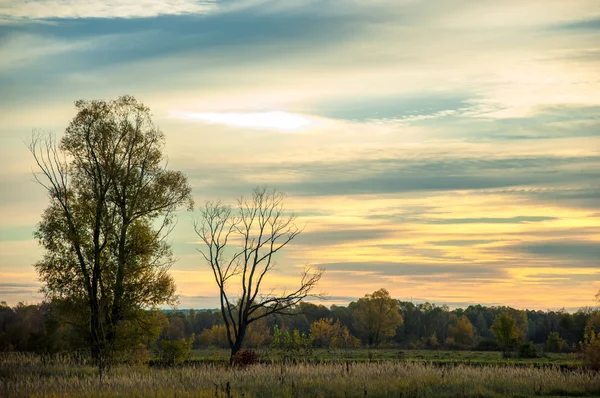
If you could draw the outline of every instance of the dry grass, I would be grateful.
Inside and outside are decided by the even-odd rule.
[[[445,368],[422,364],[394,363],[364,363],[349,365],[257,365],[242,369],[207,366],[172,368],[141,368],[119,367],[112,370],[101,383],[94,368],[87,365],[75,364],[65,358],[54,358],[44,361],[34,356],[14,354],[0,357],[0,396],[17,397],[23,396],[46,397],[80,396],[91,397],[116,397],[120,396],[149,397],[381,397],[484,397],[511,396],[600,396],[600,374],[583,371],[565,371],[549,368],[544,369],[507,367],[471,367],[463,365]]]

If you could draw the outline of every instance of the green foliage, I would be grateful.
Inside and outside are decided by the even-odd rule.
[[[313,352],[313,337],[309,334],[300,333],[297,329],[290,333],[279,329],[276,325],[274,328],[273,338],[270,347],[284,362],[293,361],[297,361],[301,359],[307,359],[311,357]]]
[[[547,352],[565,352],[569,351],[568,345],[560,336],[558,332],[551,332],[548,336],[544,348]]]
[[[213,325],[211,329],[206,329],[196,338],[195,345],[205,348],[206,347],[213,346],[221,348],[225,348],[229,347],[229,343],[227,339],[227,331],[225,325]]]
[[[29,147],[40,169],[38,181],[47,191],[50,201],[34,234],[45,251],[43,258],[35,266],[47,298],[70,302],[80,311],[79,316],[87,320],[88,342],[93,356],[101,363],[113,354],[108,352],[115,346],[119,325],[141,309],[175,301],[175,285],[168,271],[173,259],[170,247],[164,238],[173,225],[176,210],[183,206],[192,207],[191,189],[182,173],[165,169],[164,134],[152,123],[150,110],[130,96],[124,96],[114,101],[76,101],[77,112],[57,145],[53,137],[34,136]]]
[[[176,365],[181,363],[188,359],[190,354],[194,338],[194,334],[188,339],[183,338],[178,340],[160,340],[157,346],[157,352],[160,363],[164,365]]]
[[[437,337],[436,333],[434,332],[427,340],[427,346],[433,349],[435,349],[439,348],[440,344],[439,340]]]
[[[339,320],[335,321],[331,318],[324,318],[312,323],[310,327],[310,333],[313,338],[313,346],[321,348],[351,348],[360,346],[360,341],[355,337],[350,334],[347,327],[342,325]]]
[[[516,320],[510,316],[506,311],[497,316],[491,328],[491,329],[494,334],[499,345],[503,350],[505,356],[508,356],[510,350],[514,348],[521,338],[522,333],[517,326]]]
[[[140,310],[137,314],[124,321],[120,322],[117,328],[117,336],[112,350],[113,360],[117,362],[121,362],[139,365],[147,363],[150,357],[149,348],[153,346],[161,334],[163,328],[167,326],[168,322],[167,318],[161,311],[157,310],[148,311]]]
[[[395,336],[397,327],[403,323],[403,319],[399,312],[397,301],[392,299],[386,289],[381,289],[371,294],[366,295],[355,303],[351,303],[351,307],[354,321],[354,326],[369,346],[375,346],[387,339]]]
[[[448,325],[448,333],[449,337],[453,339],[455,343],[458,348],[467,348],[471,346],[473,342],[474,336],[474,332],[472,323],[466,315],[462,315],[457,321],[456,325]]]
[[[591,369],[598,371],[600,370],[600,333],[596,333],[594,328],[590,328],[586,332],[584,339],[580,346],[581,346],[581,352],[582,352],[585,365]]]
[[[528,343],[521,344],[518,349],[518,356],[521,358],[536,358],[537,356],[537,351],[534,344],[531,342],[526,342]]]

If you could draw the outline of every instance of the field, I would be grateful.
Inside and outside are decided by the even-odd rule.
[[[155,367],[116,367],[100,382],[95,368],[87,365],[78,365],[59,357],[43,360],[37,356],[21,354],[4,354],[0,358],[0,396],[15,397],[27,396],[44,397],[109,397],[126,396],[149,397],[393,397],[489,397],[512,396],[524,397],[543,396],[600,396],[600,375],[580,368],[561,369],[561,365],[572,359],[567,356],[546,357],[548,363],[542,367],[534,366],[534,362],[519,364],[503,363],[496,353],[451,352],[455,365],[443,366],[435,362],[447,357],[446,352],[416,351],[403,351],[406,361],[389,357],[398,350],[374,350],[371,355],[380,359],[369,363],[360,354],[368,350],[350,350],[340,357],[362,359],[356,362],[336,362],[314,364],[302,363],[293,365],[273,364],[254,365],[244,369],[227,367],[224,363],[214,363],[215,350],[195,351],[197,358],[184,366],[167,368]],[[211,353],[211,363],[201,362],[198,355]],[[478,366],[470,366],[469,362],[477,361]],[[338,353],[327,352],[330,358]],[[316,352],[322,356],[326,352]]]
[[[315,349],[309,358],[309,362],[326,364],[331,363],[395,361],[434,364],[465,364],[473,366],[482,365],[508,366],[515,365],[522,365],[542,367],[547,366],[554,366],[564,368],[576,368],[582,365],[581,359],[575,354],[557,353],[547,353],[538,358],[515,358],[505,359],[500,352],[468,351],[420,350],[385,349]],[[219,362],[227,362],[229,358],[229,350],[223,349],[200,349],[192,351],[190,362],[208,363]],[[268,350],[258,350],[262,362],[278,362],[280,357]]]

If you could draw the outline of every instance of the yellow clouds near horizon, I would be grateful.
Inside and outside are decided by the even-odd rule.
[[[335,297],[330,302],[346,302],[384,286],[397,298],[415,298],[453,305],[500,304],[534,308],[575,308],[592,303],[599,286],[600,174],[600,67],[600,12],[595,1],[480,1],[452,0],[441,2],[380,0],[372,1],[232,0],[212,2],[172,1],[80,3],[57,0],[22,3],[10,1],[0,5],[0,22],[8,34],[0,52],[0,83],[2,87],[0,138],[0,157],[5,162],[0,172],[0,297],[10,290],[11,300],[32,298],[14,291],[35,291],[32,265],[40,254],[31,235],[47,200],[30,178],[32,162],[24,143],[36,127],[61,134],[75,112],[71,102],[77,99],[111,99],[130,92],[152,109],[155,122],[166,134],[165,152],[171,168],[184,171],[193,187],[196,203],[219,199],[232,204],[239,195],[249,195],[254,187],[266,185],[288,193],[287,207],[296,213],[305,232],[278,258],[279,266],[268,282],[268,287],[292,286],[301,267],[307,264],[327,268],[321,289]],[[191,223],[196,214],[182,213],[170,241],[179,260],[172,269],[184,305],[213,306],[216,289],[198,253]]]

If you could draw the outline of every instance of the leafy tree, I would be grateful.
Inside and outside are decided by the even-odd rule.
[[[594,370],[600,370],[600,333],[596,333],[594,328],[588,328],[585,333],[583,342],[581,344],[581,352],[583,355],[584,362],[586,366]]]
[[[198,334],[202,333],[205,329],[209,329],[215,325],[224,323],[223,322],[220,311],[216,310],[205,310],[196,312],[194,317],[192,321],[192,328],[194,333]]]
[[[436,332],[433,332],[431,336],[427,339],[427,346],[431,348],[435,349],[439,348],[440,344],[439,340],[437,336]]]
[[[489,336],[489,329],[486,322],[485,318],[481,312],[477,314],[477,316],[475,325],[476,329],[480,336],[490,337]]]
[[[227,338],[227,334],[225,325],[221,324],[219,325],[215,325],[210,328],[205,329],[197,338],[197,345],[200,347],[204,347],[213,346],[221,348],[227,348],[229,345]]]
[[[521,338],[522,334],[518,327],[515,319],[511,317],[508,313],[502,311],[496,318],[491,328],[501,349],[503,350],[504,356],[508,356],[511,349],[514,348]]]
[[[350,305],[353,312],[354,324],[357,330],[363,337],[369,346],[377,345],[385,339],[392,337],[396,334],[396,327],[403,323],[403,319],[399,312],[397,301],[391,298],[387,289],[381,289],[371,294],[367,294],[356,302]]]
[[[360,344],[359,340],[353,336],[351,336],[347,327],[341,324],[339,320],[336,321],[332,318],[324,318],[312,323],[310,327],[310,332],[313,338],[313,343],[315,347],[326,348],[353,348],[359,346]]]
[[[118,323],[136,316],[139,309],[174,302],[175,288],[168,270],[173,261],[169,245],[164,239],[172,229],[176,210],[183,206],[192,207],[191,190],[183,173],[168,170],[163,155],[164,135],[152,122],[149,109],[129,95],[113,101],[76,101],[77,114],[71,121],[58,144],[52,136],[34,135],[29,146],[40,172],[35,175],[37,181],[46,189],[50,203],[44,212],[35,234],[45,251],[44,258],[34,266],[44,284],[43,291],[48,298],[75,302],[74,308],[80,309],[88,319],[89,347],[102,372],[116,339]]]
[[[192,345],[195,337],[193,334],[190,338],[184,338],[173,340],[160,340],[157,349],[159,361],[165,365],[174,365],[179,364],[188,359],[191,352]]]
[[[551,352],[562,352],[568,350],[568,345],[560,336],[558,332],[551,332],[548,336],[546,341],[545,346],[546,351]]]
[[[462,315],[457,321],[456,325],[450,325],[448,328],[448,335],[453,338],[455,343],[462,347],[466,347],[470,346],[473,342],[474,335],[473,326],[469,319],[466,315]]]
[[[537,356],[537,351],[534,344],[530,341],[523,344],[519,345],[518,350],[518,356],[521,358],[536,358]]]
[[[312,355],[313,349],[313,337],[309,334],[301,333],[297,330],[293,330],[291,333],[287,331],[283,331],[276,326],[274,329],[273,338],[269,348],[277,352],[281,360],[286,361],[296,361],[301,358],[306,359]]]
[[[168,318],[159,310],[140,310],[136,316],[125,320],[119,323],[117,327],[117,337],[115,341],[113,357],[121,362],[140,364],[144,364],[148,362],[150,356],[149,351],[154,345],[158,339],[164,327],[168,326]]]
[[[260,320],[253,323],[249,325],[247,333],[245,339],[244,343],[244,347],[251,348],[256,348],[266,346],[270,344],[272,338],[270,329],[266,322],[266,318],[261,318]]]
[[[225,325],[232,358],[241,349],[250,324],[262,318],[276,314],[294,314],[293,307],[297,305],[312,292],[323,273],[322,269],[314,270],[306,269],[302,272],[299,286],[291,291],[284,291],[279,294],[271,292],[265,293],[261,288],[265,278],[276,265],[275,255],[291,242],[302,230],[295,224],[295,215],[286,216],[283,206],[285,195],[276,191],[263,188],[254,190],[251,199],[239,198],[237,212],[219,202],[215,203],[208,202],[201,211],[201,218],[193,227],[206,247],[199,251],[211,268],[219,291],[221,311]],[[237,280],[239,296],[237,304],[232,302],[229,283]],[[239,243],[238,248],[233,247],[235,243]]]

